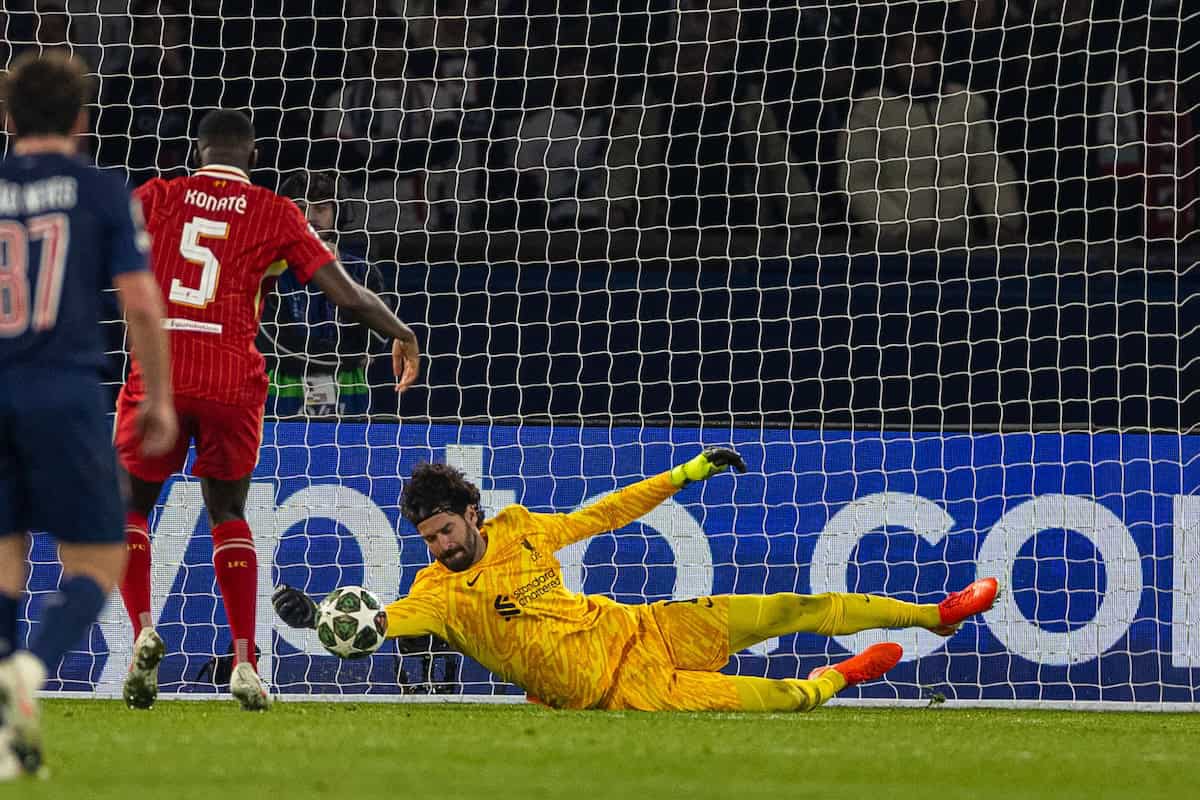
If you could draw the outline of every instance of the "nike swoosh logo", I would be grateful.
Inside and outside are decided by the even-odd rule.
[[[478,573],[472,578],[467,581],[467,587],[473,587],[478,580],[482,573]]]

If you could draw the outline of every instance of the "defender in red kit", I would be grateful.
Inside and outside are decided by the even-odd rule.
[[[190,442],[196,445],[192,474],[200,479],[212,529],[213,563],[232,634],[235,664],[230,689],[245,709],[264,710],[270,698],[257,672],[254,647],[257,562],[252,535],[243,515],[251,475],[258,458],[268,381],[262,356],[255,347],[265,281],[289,268],[305,284],[311,279],[332,303],[356,315],[369,328],[393,340],[392,357],[397,391],[403,391],[419,377],[419,352],[415,335],[374,293],[353,281],[292,201],[251,183],[248,175],[257,155],[252,124],[243,113],[225,110],[210,112],[200,124],[197,151],[200,168],[193,175],[168,181],[153,179],[136,190],[152,240],[152,267],[166,303],[165,327],[169,330],[174,390],[180,433],[173,449],[153,459],[142,455],[135,411],[143,396],[141,370],[136,358],[118,401],[116,443],[121,462],[130,475],[131,497],[126,523],[129,564],[121,590],[136,636],[133,661],[123,692],[130,707],[149,708],[157,697],[157,667],[167,648],[154,628],[150,599],[150,543],[148,519],[167,479],[184,466]]]

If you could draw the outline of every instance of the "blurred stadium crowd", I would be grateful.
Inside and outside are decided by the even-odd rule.
[[[764,235],[801,228],[813,248],[903,250],[1001,244],[1169,238],[1195,226],[1197,78],[1185,65],[1196,56],[1200,15],[1181,0],[965,0],[906,2],[627,0],[546,3],[527,0],[348,0],[344,3],[108,0],[7,0],[0,14],[5,49],[68,44],[101,76],[95,154],[102,164],[127,167],[133,181],[185,171],[191,134],[204,110],[215,106],[252,107],[263,146],[262,162],[278,181],[297,171],[328,173],[338,202],[337,225],[363,250],[389,258],[404,231],[638,230],[723,228]]]

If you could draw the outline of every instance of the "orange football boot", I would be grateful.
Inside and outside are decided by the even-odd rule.
[[[845,679],[847,687],[879,678],[899,663],[903,655],[903,648],[898,644],[891,641],[873,645],[860,653],[840,663],[816,668],[809,673],[808,678],[812,680],[829,670],[837,670]]]
[[[995,577],[987,577],[975,581],[963,589],[950,594],[938,604],[941,624],[929,630],[943,637],[953,635],[959,628],[965,619],[988,610],[992,607],[999,592],[999,583]]]

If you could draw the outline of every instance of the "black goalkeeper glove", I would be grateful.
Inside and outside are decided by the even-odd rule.
[[[281,585],[275,589],[272,598],[272,604],[278,616],[289,626],[293,628],[315,628],[317,615],[317,604],[302,591],[286,585]]]
[[[688,461],[673,468],[670,472],[671,480],[677,488],[682,488],[695,481],[703,480],[720,473],[732,466],[742,473],[746,473],[746,465],[741,456],[734,449],[719,447],[708,447],[703,450],[701,454]]]

